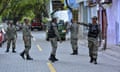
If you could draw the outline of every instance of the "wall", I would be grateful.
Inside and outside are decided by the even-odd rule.
[[[118,6],[120,6],[119,3],[120,5],[120,0],[113,0],[112,6],[108,8],[107,7],[107,12],[108,26],[108,30],[107,35],[108,41],[107,39],[108,44],[117,44],[118,41],[116,40],[120,39],[118,37],[119,33],[117,32],[115,31],[117,31],[116,26],[117,28],[116,23],[117,21],[120,25],[120,17],[119,19],[120,13],[119,15],[120,9],[118,9]],[[119,11],[119,12],[118,13],[118,11]]]

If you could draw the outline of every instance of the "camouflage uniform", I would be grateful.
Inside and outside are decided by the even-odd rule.
[[[93,37],[89,35],[89,32],[88,35],[88,45],[89,51],[89,55],[91,59],[90,61],[92,64],[93,60],[95,64],[97,64],[97,60],[98,50],[99,43],[98,45],[98,38],[101,38],[101,33],[99,28],[99,24],[98,26],[98,30],[97,34],[98,32],[97,37]],[[97,24],[96,23],[96,25],[97,25]]]
[[[94,62],[94,64],[97,64],[97,61],[98,49],[99,44],[102,44],[100,43],[101,41],[101,33],[100,26],[101,25],[97,24],[97,17],[95,16],[93,17],[92,18],[92,24],[79,23],[79,24],[89,27],[88,36],[88,43],[89,53],[90,59],[90,63]],[[98,44],[98,40],[99,38],[99,42]]]
[[[16,46],[16,42],[17,34],[16,27],[13,25],[11,24],[13,23],[9,24],[9,27],[8,25],[6,33],[7,39],[7,48],[6,52],[9,52],[9,49],[12,41],[12,52],[17,52],[15,50]]]
[[[57,57],[54,56],[56,56],[57,44],[57,40],[58,38],[61,42],[61,39],[57,28],[57,24],[54,22],[51,23],[51,24],[53,28],[55,35],[54,37],[49,38],[49,39],[51,43],[52,49],[51,54],[49,60],[53,61],[52,62],[57,61],[59,60],[55,58]]]
[[[91,58],[95,58],[96,60],[97,56],[98,48],[98,43],[97,38],[88,37],[88,45],[89,51],[89,55]]]
[[[31,48],[31,38],[32,38],[30,26],[28,25],[24,25],[23,28],[23,36],[24,44],[25,48],[23,52],[20,54],[24,60],[24,55],[26,55],[28,61],[29,60],[34,60],[29,56],[29,52]]]
[[[71,30],[71,42],[73,53],[70,55],[77,55],[78,53],[78,43],[77,45],[78,39],[78,24],[74,23],[71,25],[70,32]]]

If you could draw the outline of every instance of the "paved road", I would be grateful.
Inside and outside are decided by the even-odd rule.
[[[6,45],[5,43],[1,49],[0,47],[0,72],[120,72],[120,60],[117,60],[113,58],[115,57],[111,57],[107,55],[103,52],[99,52],[98,60],[98,64],[96,65],[89,63],[88,50],[88,49],[80,40],[79,45],[79,55],[75,56],[71,56],[70,54],[72,51],[69,39],[61,44],[59,42],[59,46],[57,52],[57,57],[59,60],[58,62],[52,63],[49,62],[48,59],[51,49],[50,43],[46,41],[45,40],[45,34],[44,32],[34,31],[36,32],[32,32],[33,36],[35,37],[36,41],[32,40],[32,48],[30,52],[30,55],[35,59],[32,61],[27,61],[22,59],[19,55],[20,52],[24,49],[24,45],[22,39],[22,33],[20,32],[18,32],[17,47],[16,51],[18,52],[16,53],[11,53],[13,52],[5,53]]]

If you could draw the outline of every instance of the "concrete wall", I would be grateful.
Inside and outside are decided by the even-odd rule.
[[[120,32],[117,31],[120,31],[120,27],[117,26],[120,26],[120,0],[113,0],[112,6],[108,8],[107,7],[107,12],[108,26],[108,31],[107,35],[108,41],[107,40],[108,44],[117,44],[120,40]]]

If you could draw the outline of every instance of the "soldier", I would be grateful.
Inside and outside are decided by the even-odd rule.
[[[8,26],[6,31],[7,43],[7,47],[6,52],[9,52],[10,46],[12,41],[12,52],[15,53],[16,53],[15,48],[16,48],[16,44],[17,32],[16,28],[13,24],[13,21],[8,21]]]
[[[88,36],[88,46],[89,50],[90,62],[91,63],[97,64],[97,54],[98,56],[97,52],[98,54],[98,48],[99,44],[102,44],[100,43],[98,43],[98,38],[100,41],[101,42],[101,35],[100,26],[101,25],[97,24],[97,18],[95,15],[92,19],[92,24],[87,25],[89,24],[82,24],[89,27]]]
[[[79,27],[75,20],[71,20],[71,24],[72,23],[70,28],[71,34],[71,42],[73,53],[70,54],[72,55],[77,55],[78,53],[78,43],[77,45],[78,39],[78,27]]]
[[[26,59],[28,60],[32,60],[34,59],[30,57],[29,52],[31,48],[31,38],[34,36],[31,35],[31,31],[29,23],[29,20],[28,19],[24,19],[25,25],[23,27],[23,37],[25,49],[24,50],[21,54],[20,52],[20,56],[24,59],[25,59],[24,55],[26,55]]]
[[[50,24],[50,29],[48,31],[48,37],[51,43],[52,49],[49,60],[53,62],[58,61],[58,59],[56,57],[57,43],[57,39],[59,39],[61,43],[61,38],[58,32],[57,25],[57,18],[53,18],[51,23]]]

